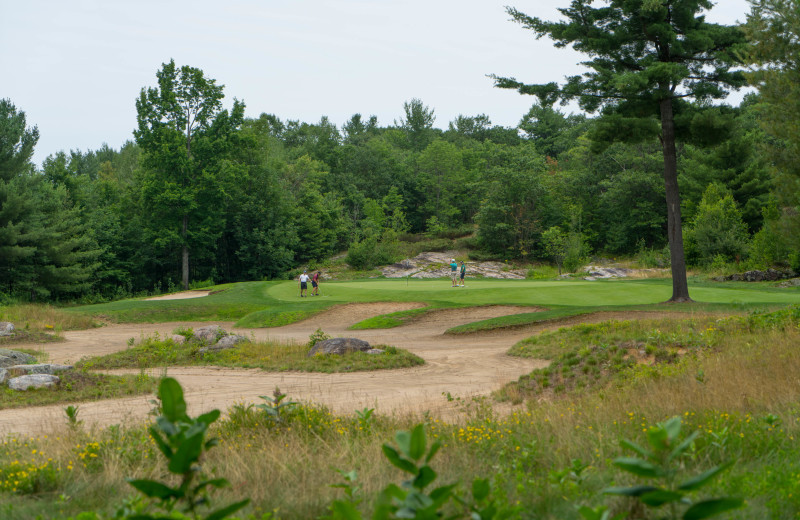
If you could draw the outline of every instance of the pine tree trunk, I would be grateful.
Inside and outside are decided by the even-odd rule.
[[[183,219],[182,234],[183,239],[182,256],[182,282],[183,290],[189,290],[189,254],[188,245],[186,242],[187,238],[188,220],[188,215],[184,215]]]
[[[672,99],[668,98],[660,102],[662,133],[661,139],[663,148],[665,189],[668,219],[668,230],[673,288],[673,294],[668,302],[688,302],[692,301],[689,296],[682,233],[680,198],[677,177],[677,154],[675,144],[675,130],[672,103]]]

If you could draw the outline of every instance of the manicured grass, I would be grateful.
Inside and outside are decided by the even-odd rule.
[[[550,309],[553,314],[549,317],[541,313],[500,320],[478,328],[519,325],[534,321],[584,313],[593,308],[614,309],[644,308],[659,305],[671,296],[671,280],[612,280],[591,282],[580,280],[468,280],[467,287],[451,288],[448,280],[369,279],[352,281],[326,282],[322,297],[299,298],[296,281],[248,282],[215,287],[216,293],[204,298],[158,301],[130,300],[66,309],[70,313],[98,317],[118,322],[208,321],[236,321],[239,327],[267,327],[283,325],[297,321],[341,303],[362,302],[421,302],[432,308],[487,305],[518,305]],[[800,302],[800,288],[776,288],[767,284],[715,283],[691,280],[690,293],[697,304],[658,306],[659,310],[682,310],[718,306],[719,310],[743,311]],[[392,314],[386,319],[359,324],[361,328],[393,326],[420,311],[415,309],[407,314]],[[451,332],[469,332],[469,327]]]
[[[16,391],[5,387],[0,392],[0,409],[15,408],[87,401],[116,398],[155,392],[157,380],[144,374],[116,376],[101,374],[77,370],[58,373],[60,380],[56,386],[50,388],[36,389],[30,389],[26,391]]]
[[[322,355],[308,356],[308,346],[304,344],[284,344],[268,342],[241,343],[230,349],[203,353],[197,351],[204,345],[190,342],[179,345],[168,339],[149,337],[139,344],[119,352],[80,361],[78,367],[96,369],[129,368],[144,368],[168,366],[218,366],[248,368],[258,368],[268,371],[349,372],[402,368],[424,364],[424,360],[405,350],[389,346],[377,345],[373,348],[386,349],[384,354],[370,354],[355,352],[343,355]]]

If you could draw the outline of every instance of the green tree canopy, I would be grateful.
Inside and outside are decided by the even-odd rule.
[[[608,142],[616,140],[639,141],[658,135],[662,143],[673,285],[672,301],[689,301],[681,226],[680,197],[678,192],[676,138],[707,135],[706,126],[716,124],[687,103],[693,99],[707,105],[711,100],[724,98],[730,89],[744,85],[744,75],[734,68],[734,52],[745,39],[739,28],[707,23],[702,13],[712,7],[711,0],[604,0],[604,7],[592,7],[593,0],[572,0],[569,7],[558,9],[566,20],[552,22],[529,16],[511,7],[508,11],[513,19],[540,37],[547,36],[559,47],[571,46],[593,58],[583,63],[589,70],[583,75],[568,77],[565,83],[525,84],[513,78],[495,76],[496,87],[517,89],[520,93],[536,95],[544,106],[557,101],[577,100],[583,110],[602,113],[593,137],[596,142]]]

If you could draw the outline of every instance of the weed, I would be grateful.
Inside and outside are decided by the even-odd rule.
[[[156,419],[156,423],[149,430],[158,448],[167,460],[167,471],[179,478],[179,485],[172,486],[167,483],[148,479],[132,479],[128,481],[133,487],[157,503],[160,508],[169,514],[177,507],[194,519],[203,518],[200,513],[201,507],[208,507],[210,500],[208,494],[209,489],[218,489],[228,485],[228,480],[221,478],[196,481],[204,477],[200,461],[205,451],[217,445],[218,441],[214,438],[206,440],[206,434],[209,426],[219,418],[220,413],[217,409],[194,418],[188,416],[181,386],[177,381],[171,378],[164,378],[160,383],[158,395],[162,404],[163,414]],[[249,503],[249,498],[212,511],[206,516],[207,520],[221,520],[237,511]],[[137,515],[140,520],[154,520],[160,517],[145,515]]]

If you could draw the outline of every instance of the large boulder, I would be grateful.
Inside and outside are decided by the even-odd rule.
[[[246,337],[232,334],[222,337],[216,344],[205,347],[199,349],[198,352],[202,354],[208,352],[224,350],[233,348],[237,345],[249,341]]]
[[[184,344],[186,340],[185,336],[177,334],[174,334],[168,337],[177,345],[181,345]]]
[[[73,365],[49,364],[42,363],[38,364],[30,364],[16,365],[8,367],[8,370],[16,372],[23,372],[29,374],[48,374],[52,375],[58,372],[72,369]]]
[[[317,354],[329,354],[342,355],[347,353],[356,351],[365,352],[372,348],[367,341],[355,338],[333,338],[318,342],[310,349],[308,356],[313,356]]]
[[[32,388],[36,389],[41,388],[45,388],[55,386],[60,380],[58,376],[46,374],[32,374],[12,378],[8,380],[8,387],[13,390],[23,391]]]
[[[7,349],[0,349],[0,367],[9,367],[15,365],[36,363],[36,358],[33,356],[25,353]]]
[[[3,368],[0,368],[0,384],[6,383],[5,382],[8,377],[8,370]]]
[[[226,333],[222,328],[217,325],[211,325],[197,328],[193,332],[194,338],[201,342],[208,344],[213,344],[226,335]]]
[[[13,324],[9,322],[0,322],[0,337],[6,336],[10,336],[14,334],[15,328]]]

